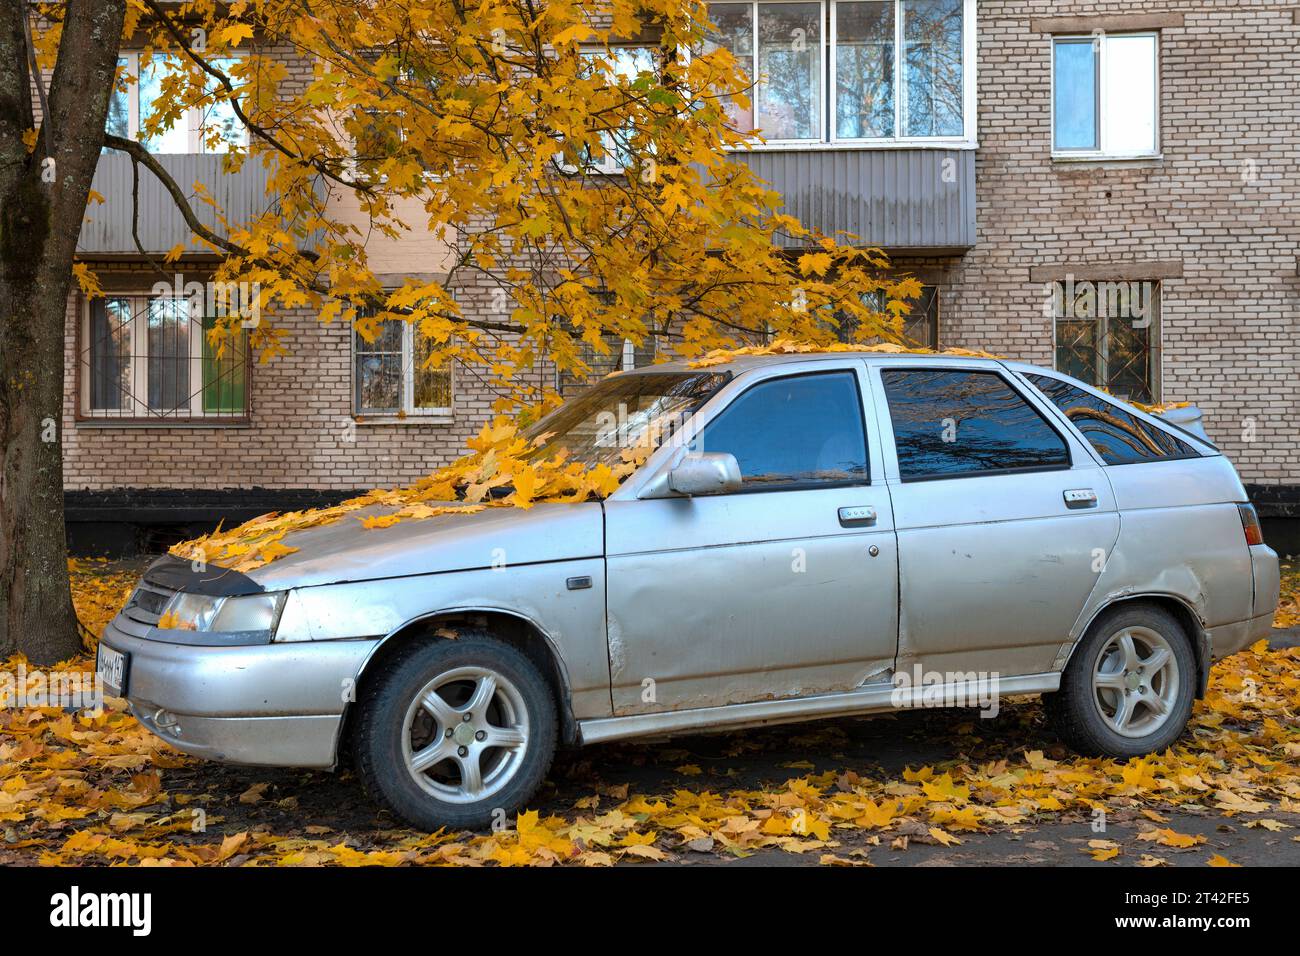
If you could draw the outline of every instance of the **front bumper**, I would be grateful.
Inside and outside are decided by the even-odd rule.
[[[146,728],[176,748],[189,754],[230,763],[325,768],[335,764],[338,733],[347,703],[354,698],[355,683],[365,661],[378,642],[372,639],[233,646],[203,646],[172,644],[126,634],[116,620],[107,626],[101,642],[128,655],[125,695],[133,712]],[[122,696],[122,688],[107,687],[112,696]]]

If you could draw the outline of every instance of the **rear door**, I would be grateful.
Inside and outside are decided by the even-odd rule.
[[[1205,445],[1205,456],[1195,446],[1197,436],[1176,434],[1145,419],[1137,411],[1077,382],[1028,367],[1018,371],[1056,406],[1102,459],[1123,519],[1120,540],[1094,599],[1125,588],[1133,592],[1174,594],[1195,605],[1210,627],[1238,622],[1254,614],[1253,549],[1246,546],[1237,505],[1247,499],[1236,473],[1212,445]],[[1095,607],[1088,608],[1083,620],[1090,620]]]
[[[1090,451],[1056,422],[1040,396],[998,365],[900,361],[876,364],[873,377],[898,537],[900,588],[899,669],[906,672],[918,664],[927,672],[956,675],[980,672],[1010,676],[1051,671],[1068,646],[1070,631],[1094,587],[1118,535],[1119,518],[1108,479]]]
[[[702,412],[692,450],[735,454],[744,480],[743,490],[725,495],[647,499],[617,495],[606,501],[608,624],[613,705],[615,714],[667,711],[850,690],[892,668],[896,645],[897,561],[889,496],[882,482],[878,436],[865,425],[864,409],[867,387],[864,364],[847,358],[754,370],[730,385]]]

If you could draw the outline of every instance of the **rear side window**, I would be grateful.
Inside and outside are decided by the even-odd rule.
[[[1011,470],[1034,470],[1069,467],[1070,459],[1065,439],[1004,379],[994,372],[941,369],[886,369],[881,372],[889,407],[902,480],[941,478]]]
[[[1062,380],[1045,375],[1026,375],[1028,379],[1048,397],[1073,423],[1107,464],[1122,464],[1170,458],[1181,458],[1198,455],[1194,448],[1171,434],[1144,422],[1115,403],[1104,400]]]
[[[776,490],[830,483],[864,483],[869,479],[863,413],[855,373],[837,372],[786,377],[762,382],[742,393],[716,418],[706,426],[693,448],[699,451],[731,454],[736,457],[746,490]]]

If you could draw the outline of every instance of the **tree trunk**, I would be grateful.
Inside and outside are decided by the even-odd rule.
[[[38,191],[29,188],[25,197],[0,196],[0,397],[0,659],[20,650],[37,663],[48,664],[74,655],[81,646],[70,594],[65,537],[61,444],[63,392],[64,333],[68,281],[52,289],[22,268],[23,262],[43,254],[43,232],[48,230],[48,205]]]
[[[30,153],[22,136],[35,125],[23,21],[31,6],[24,0],[0,0],[0,660],[17,650],[43,665],[75,655],[80,648],[66,562],[61,445],[63,420],[66,307],[74,255],[94,171],[99,158],[127,0],[69,0],[40,136]]]

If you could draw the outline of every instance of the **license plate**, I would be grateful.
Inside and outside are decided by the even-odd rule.
[[[98,648],[97,671],[105,686],[106,691],[110,696],[121,697],[125,695],[126,689],[128,657],[126,653],[120,652],[101,643]]]

